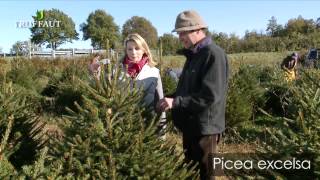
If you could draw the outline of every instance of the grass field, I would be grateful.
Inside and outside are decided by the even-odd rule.
[[[229,54],[228,57],[229,62],[231,71],[233,73],[242,65],[264,66],[268,66],[272,67],[275,66],[279,66],[283,58],[284,58],[289,54],[291,53],[288,52],[259,52],[255,53],[247,53]],[[162,65],[163,64],[161,68],[164,69],[169,67],[174,68],[178,68],[182,67],[185,61],[185,57],[183,56],[164,56],[162,61]],[[159,58],[156,57],[158,61]]]

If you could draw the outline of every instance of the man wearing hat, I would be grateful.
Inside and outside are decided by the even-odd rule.
[[[192,160],[199,163],[200,175],[201,179],[214,179],[212,168],[210,163],[213,159],[209,157],[216,152],[217,144],[221,134],[225,129],[225,110],[228,79],[228,66],[227,57],[224,51],[212,41],[211,37],[206,35],[208,26],[206,24],[197,12],[192,10],[188,10],[179,14],[176,19],[175,28],[172,32],[177,32],[178,36],[184,47],[184,54],[187,58],[181,74],[176,91],[172,96],[163,98],[158,102],[157,106],[159,110],[164,111],[171,109],[172,113],[173,122],[178,129],[180,129],[183,135],[183,147],[185,151],[185,157],[187,161]]]

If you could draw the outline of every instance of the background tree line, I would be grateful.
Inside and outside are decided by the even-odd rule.
[[[297,50],[306,49],[314,47],[320,47],[320,17],[316,20],[310,19],[305,19],[301,16],[291,19],[284,25],[278,24],[276,19],[273,15],[267,25],[266,32],[253,30],[251,31],[247,30],[244,36],[240,37],[235,34],[228,34],[221,32],[216,32],[212,31],[208,33],[216,43],[222,47],[228,53],[253,52],[271,52],[291,50]],[[124,38],[130,33],[138,33],[142,35],[152,49],[156,49],[161,41],[163,50],[163,55],[175,55],[181,53],[182,46],[179,42],[178,36],[168,33],[158,36],[157,30],[147,18],[135,16],[128,19],[123,25],[120,33],[120,27],[114,22],[114,18],[104,10],[99,9],[89,14],[87,21],[80,25],[80,29],[83,33],[83,40],[91,39],[91,44],[94,49],[104,49],[108,47],[116,49],[121,49]],[[51,20],[55,19],[61,21],[61,27],[34,27],[30,28],[31,32],[31,40],[32,44],[40,46],[46,45],[47,48],[55,49],[65,42],[71,42],[79,39],[79,35],[75,28],[75,24],[70,16],[57,9],[45,10],[43,20]],[[25,41],[20,41],[13,45],[11,52],[23,55],[25,52]],[[37,20],[37,16],[33,16],[34,20]]]
[[[266,33],[254,31],[246,31],[244,37],[240,38],[234,34],[227,35],[226,33],[217,33],[213,32],[212,37],[215,42],[225,49],[227,53],[254,52],[271,52],[291,50],[296,50],[307,49],[316,47],[320,47],[320,18],[318,18],[316,22],[312,19],[305,19],[301,16],[296,17],[298,18],[289,19],[285,25],[278,24],[276,19],[273,15],[267,24]]]
[[[118,25],[114,22],[114,18],[104,10],[99,9],[91,13],[90,13],[85,23],[80,24],[80,29],[83,33],[82,40],[88,40],[89,38],[94,49],[104,49],[108,47],[115,48],[121,47],[123,41],[126,36],[131,33],[139,33],[144,37],[151,48],[156,48],[158,41],[158,34],[156,29],[149,20],[143,17],[135,16],[132,17],[125,22],[122,27],[122,31],[120,34],[120,29]],[[55,49],[62,44],[66,42],[71,42],[79,39],[79,35],[75,29],[75,24],[72,19],[72,18],[67,15],[61,11],[57,9],[53,9],[49,10],[44,10],[43,12],[44,16],[42,20],[44,21],[49,20],[56,20],[60,21],[60,27],[37,27],[37,26],[30,28],[31,32],[31,39],[32,43],[39,45],[46,45],[47,48]],[[37,20],[37,16],[32,16],[35,21]],[[14,51],[18,48],[12,48],[12,51]],[[17,42],[18,44],[21,42]]]

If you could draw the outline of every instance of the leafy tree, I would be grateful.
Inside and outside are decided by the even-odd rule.
[[[275,18],[273,15],[269,21],[268,26],[267,24],[267,28],[266,30],[268,33],[269,34],[272,36],[274,36],[275,33],[277,29],[277,25],[278,26],[276,18]]]
[[[30,50],[33,51],[37,51],[41,50],[41,47],[40,47],[35,44],[28,41],[17,41],[12,47],[10,51],[11,54],[16,54],[17,56],[21,55],[23,56],[27,56],[29,54]]]
[[[66,42],[72,42],[72,40],[77,40],[78,38],[78,34],[75,29],[75,24],[71,18],[61,11],[57,9],[50,9],[52,10],[47,10],[39,11],[42,13],[37,12],[37,16],[33,16],[34,21],[36,22],[34,26],[35,27],[30,28],[32,34],[31,37],[31,41],[37,44],[48,44],[47,47],[50,48],[55,49],[62,44]]]
[[[311,33],[308,37],[309,40],[306,41],[310,43],[308,47],[308,48],[319,47],[320,47],[320,33],[319,31],[317,32]]]
[[[224,49],[226,50],[228,46],[228,34],[222,32],[218,33],[213,32],[212,35],[212,39],[220,46]]]
[[[290,34],[297,33],[306,34],[314,32],[316,28],[315,22],[311,19],[309,20],[305,19],[301,16],[297,16],[299,17],[295,19],[290,19],[286,25],[285,28],[287,32],[287,35],[292,35]]]
[[[22,55],[26,56],[28,53],[29,52],[28,41],[18,41],[14,44],[13,45],[10,51],[11,54],[16,54],[17,56]]]
[[[119,39],[119,28],[114,22],[114,20],[112,16],[108,14],[103,10],[96,10],[95,12],[91,13],[90,14],[88,18],[86,23],[82,23],[80,26],[81,31],[83,31],[83,39],[86,40],[90,38],[92,46],[97,49],[106,48],[107,46],[107,42],[108,40],[110,44],[113,48],[114,47]]]
[[[163,55],[175,55],[177,53],[178,49],[179,49],[183,48],[181,44],[179,43],[179,39],[173,35],[171,34],[164,34],[164,35],[160,37],[161,42],[162,40],[162,45]]]
[[[230,52],[238,52],[240,49],[240,43],[239,45],[240,39],[236,34],[232,33],[230,34],[229,43],[228,42],[229,46],[227,50],[225,51]]]
[[[146,19],[147,18],[136,16],[134,16],[125,22],[122,28],[122,34],[124,38],[127,37],[128,34],[133,33],[137,33],[141,35],[146,41],[151,48],[155,48],[157,46],[158,36],[156,28],[153,26],[151,22]]]
[[[283,33],[283,26],[279,24],[277,24],[277,19],[273,16],[272,16],[268,23],[266,31],[267,31],[268,35],[272,36],[270,37],[274,37],[281,36]]]

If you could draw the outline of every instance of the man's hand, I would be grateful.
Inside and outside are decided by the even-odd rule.
[[[171,109],[172,109],[173,103],[173,98],[162,98],[164,99],[160,99],[159,102],[158,102],[156,107],[157,111],[163,112],[168,110]]]

